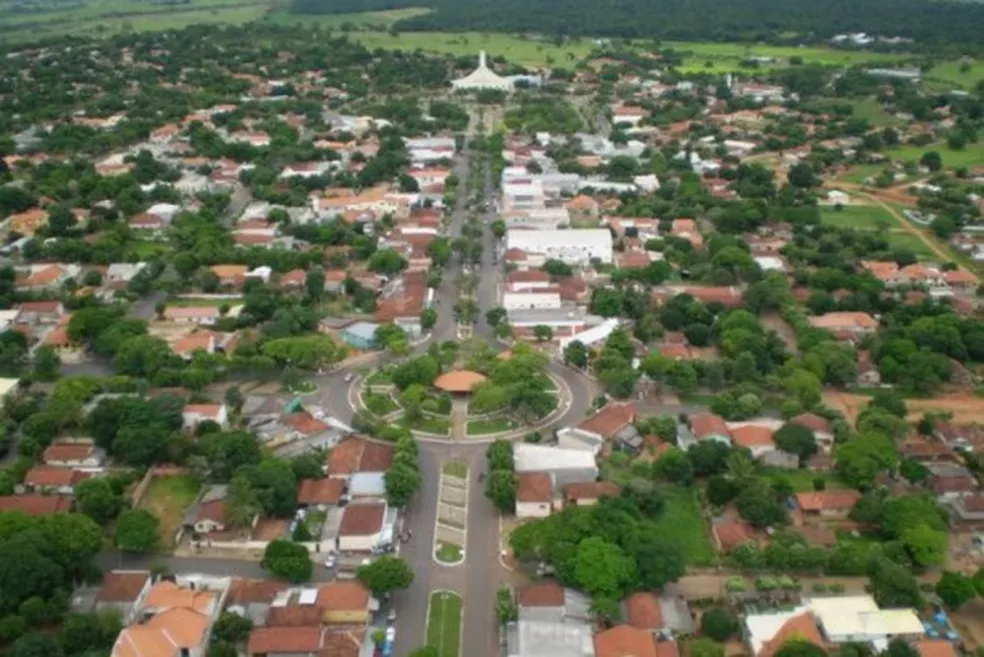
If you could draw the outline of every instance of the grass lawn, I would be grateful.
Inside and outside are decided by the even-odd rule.
[[[876,205],[844,205],[840,210],[832,206],[821,206],[820,210],[822,223],[833,226],[861,230],[878,230],[880,222],[884,222],[886,226],[891,227],[897,226],[898,222],[891,214],[881,207]]]
[[[408,425],[412,429],[427,433],[438,435],[447,435],[450,431],[450,421],[444,418],[433,416],[425,416],[415,423]],[[401,424],[407,425],[406,420],[401,420]]]
[[[450,461],[442,465],[442,472],[446,475],[463,479],[468,477],[468,468],[464,463],[457,461]]]
[[[399,408],[398,404],[387,394],[375,394],[369,393],[364,396],[363,401],[366,408],[373,414],[381,417],[385,416]]]
[[[462,560],[462,550],[459,545],[452,543],[441,541],[438,545],[436,552],[436,557],[438,561],[445,563],[456,563]]]
[[[868,165],[861,165],[853,166],[842,175],[838,176],[835,180],[858,184],[863,184],[866,179],[876,177],[885,169],[885,165],[881,164],[870,164]]]
[[[366,379],[366,385],[372,386],[373,385],[380,385],[391,384],[392,382],[391,374],[387,371],[382,370],[378,370]]]
[[[667,486],[658,488],[665,500],[664,511],[655,523],[663,530],[662,534],[677,541],[682,547],[688,564],[694,566],[707,566],[716,562],[716,554],[705,523],[695,491],[691,489]]]
[[[984,165],[984,148],[979,144],[968,144],[965,149],[959,151],[951,150],[944,142],[923,147],[913,146],[903,146],[885,151],[884,154],[891,159],[904,162],[909,161],[919,161],[923,154],[929,151],[936,151],[941,155],[944,168],[951,169]]]
[[[458,657],[460,650],[461,639],[462,599],[454,592],[440,591],[431,594],[426,633],[427,639],[427,645],[435,649],[438,657]]]
[[[838,479],[831,473],[814,472],[809,470],[790,470],[770,469],[764,472],[765,476],[771,480],[784,479],[788,481],[796,492],[810,492],[814,491],[814,480],[821,479],[825,482],[825,490],[837,490],[848,489],[847,485]]]
[[[138,507],[149,511],[159,518],[161,526],[162,547],[170,547],[174,536],[183,519],[185,512],[197,498],[202,485],[191,475],[178,475],[167,477],[160,477],[153,479]]]
[[[887,234],[887,240],[892,247],[911,251],[919,257],[930,258],[937,258],[924,241],[912,233],[895,231]]]
[[[515,428],[515,423],[511,420],[507,418],[495,418],[487,420],[473,420],[468,422],[466,430],[467,435],[482,435],[503,432]]]
[[[126,255],[132,254],[143,260],[150,259],[157,256],[169,254],[173,251],[173,247],[164,242],[159,242],[148,240],[138,240],[126,244]]]

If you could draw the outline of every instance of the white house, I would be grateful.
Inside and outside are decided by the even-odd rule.
[[[895,638],[912,638],[924,636],[925,629],[916,611],[912,609],[880,609],[872,596],[868,595],[812,598],[806,601],[807,606],[816,618],[819,627],[827,640],[832,643],[869,643],[874,645],[882,651],[889,641]]]
[[[185,406],[182,412],[182,417],[183,427],[187,430],[194,430],[201,422],[208,421],[214,422],[223,428],[227,427],[229,422],[228,407],[224,404],[190,404]]]
[[[553,478],[551,474],[544,472],[529,472],[519,474],[517,478],[516,505],[516,517],[521,518],[543,518],[549,516],[552,510],[553,492]]]
[[[529,289],[510,289],[504,291],[501,306],[508,311],[522,309],[558,309],[562,306],[559,292],[546,289],[533,290]]]
[[[506,251],[515,249],[525,253],[528,259],[532,257],[540,260],[557,259],[573,265],[582,266],[588,265],[594,258],[604,263],[611,263],[613,259],[611,232],[606,229],[540,230],[535,231],[511,229],[506,232]]]

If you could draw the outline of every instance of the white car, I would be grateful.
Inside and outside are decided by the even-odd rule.
[[[344,382],[348,383],[352,381],[355,377],[354,373],[349,372],[344,378]]]
[[[331,569],[336,566],[337,560],[334,555],[329,555],[325,561],[324,564],[326,568]]]
[[[391,627],[387,627],[385,637],[388,642],[392,643],[395,639],[396,630],[395,627],[389,626]]]

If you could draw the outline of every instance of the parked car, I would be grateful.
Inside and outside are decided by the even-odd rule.
[[[335,555],[329,555],[325,560],[324,564],[327,569],[333,569],[337,564],[337,559]]]

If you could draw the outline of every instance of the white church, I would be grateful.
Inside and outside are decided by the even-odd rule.
[[[477,69],[463,78],[453,81],[452,85],[455,90],[467,91],[478,90],[492,90],[511,91],[515,85],[512,79],[500,76],[490,69],[487,64],[485,51],[481,51],[479,57],[479,65]]]

